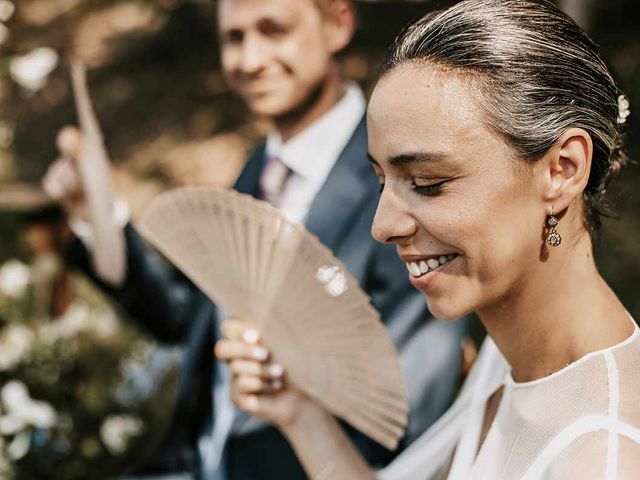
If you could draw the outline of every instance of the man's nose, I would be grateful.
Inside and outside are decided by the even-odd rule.
[[[409,214],[406,203],[401,199],[390,189],[385,187],[380,197],[377,209],[372,226],[371,232],[373,236],[378,242],[385,243],[392,243],[401,244],[415,234],[417,229],[416,220]]]
[[[254,35],[247,35],[244,40],[241,53],[241,69],[246,74],[253,74],[259,72],[264,67],[268,51],[264,41],[261,40],[257,35],[253,34]]]

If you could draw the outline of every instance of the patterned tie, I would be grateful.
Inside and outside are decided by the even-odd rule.
[[[260,184],[261,198],[278,208],[282,199],[282,195],[285,189],[287,181],[292,172],[278,157],[269,157],[262,173],[260,180]]]

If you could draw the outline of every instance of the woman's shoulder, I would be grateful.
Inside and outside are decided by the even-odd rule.
[[[613,434],[607,430],[598,430],[581,435],[573,440],[549,465],[543,475],[538,474],[531,478],[550,480],[581,480],[587,478],[593,478],[611,480],[627,480],[636,479],[640,468],[640,443],[628,438],[621,434]]]
[[[606,368],[607,386],[607,409],[603,412],[584,416],[564,430],[565,439],[557,438],[566,445],[550,466],[548,479],[572,479],[595,478],[623,480],[636,478],[640,469],[640,385],[640,332],[636,326],[633,335],[617,346],[602,352]],[[589,395],[588,388],[583,394]]]

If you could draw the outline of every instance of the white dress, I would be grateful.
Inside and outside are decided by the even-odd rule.
[[[449,468],[448,480],[529,480],[640,479],[640,331],[634,322],[634,332],[628,339],[614,346],[591,353],[547,377],[527,383],[517,383],[511,378],[509,366],[489,337],[483,345],[478,359],[457,400],[445,415],[385,469],[377,473],[380,480],[415,480],[440,479]],[[479,453],[478,448],[488,398],[502,385],[505,389],[495,417]]]

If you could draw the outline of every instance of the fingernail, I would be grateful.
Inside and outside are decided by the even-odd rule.
[[[253,344],[257,343],[259,336],[258,332],[255,330],[248,330],[243,333],[242,337],[246,343]]]
[[[278,380],[277,380],[273,382],[272,385],[274,389],[281,389],[283,385],[282,381]]]
[[[276,377],[280,377],[284,374],[284,370],[283,366],[277,364],[273,364],[269,366],[268,370],[270,375]]]
[[[268,352],[265,348],[259,347],[258,347],[253,350],[254,357],[257,359],[262,361],[267,359],[268,357]]]

